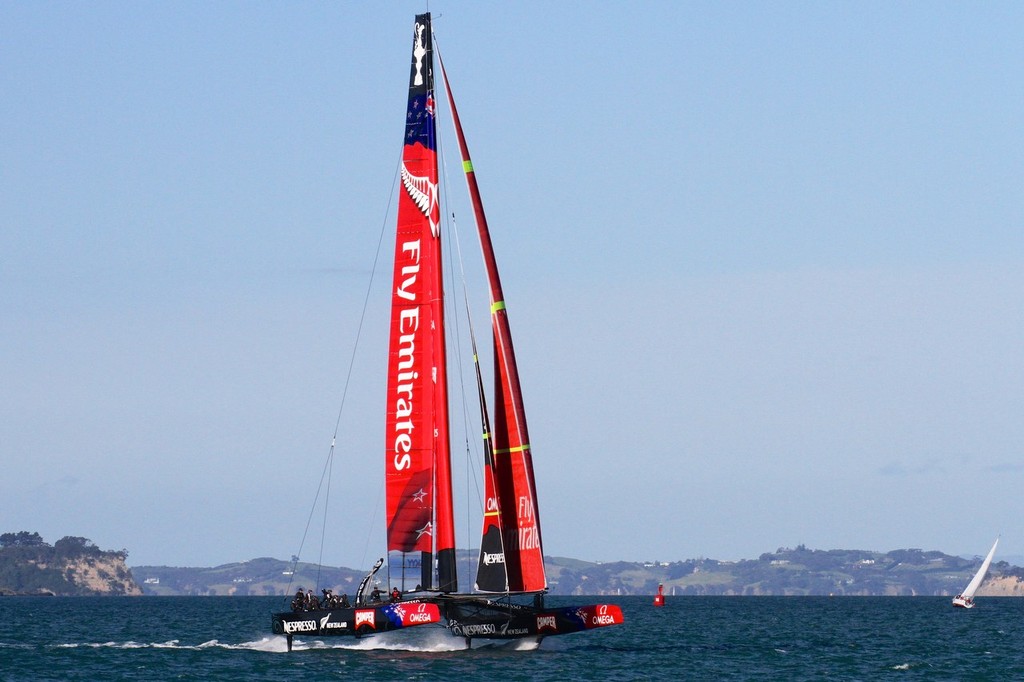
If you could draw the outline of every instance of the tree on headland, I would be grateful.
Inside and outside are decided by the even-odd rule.
[[[44,546],[47,544],[37,532],[20,531],[15,533],[6,533],[0,534],[0,547],[35,547]]]
[[[58,557],[69,557],[87,555],[97,555],[102,554],[102,550],[87,538],[75,536],[65,536],[54,543],[54,548],[55,552]]]

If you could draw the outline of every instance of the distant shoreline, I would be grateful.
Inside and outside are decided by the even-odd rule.
[[[885,553],[860,550],[811,550],[802,545],[763,554],[756,559],[733,561],[702,559],[672,562],[593,562],[563,557],[545,556],[550,596],[637,596],[654,594],[661,583],[667,596],[932,596],[951,597],[963,589],[982,561],[916,549],[893,550]],[[333,589],[337,593],[353,594],[366,571],[342,567],[319,566],[305,562],[293,563],[266,557],[212,567],[134,566],[131,571],[145,594],[151,596],[282,596],[293,594],[298,586]],[[977,596],[1024,596],[1024,569],[997,560]],[[471,572],[476,567],[476,550],[458,550],[459,585],[473,585]],[[400,579],[380,574],[380,585]]]

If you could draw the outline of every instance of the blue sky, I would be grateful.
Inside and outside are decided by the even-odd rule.
[[[745,559],[782,546],[887,550],[906,546],[982,555],[1001,532],[1000,555],[1024,555],[1020,492],[1024,484],[1024,311],[1024,172],[1023,7],[1015,3],[552,3],[434,2],[435,32],[459,103],[493,232],[519,356],[536,463],[546,553],[595,560]],[[296,552],[335,426],[363,302],[400,152],[412,21],[424,3],[99,3],[7,3],[0,7],[0,140],[0,530],[88,536],[104,548],[128,548],[130,564],[207,565]],[[361,568],[380,555],[379,453],[383,439],[383,311],[370,310],[342,416],[324,561]],[[454,201],[460,228],[469,235],[472,214]]]

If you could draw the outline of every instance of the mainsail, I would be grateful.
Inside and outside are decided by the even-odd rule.
[[[968,585],[961,594],[964,599],[969,600],[973,599],[975,593],[982,583],[993,559],[994,555],[999,540],[998,537],[976,573]]]
[[[421,554],[421,586],[431,589],[434,551],[438,558],[438,590],[456,591],[454,526],[452,511],[441,250],[439,217],[432,37],[428,15],[416,16],[402,164],[392,295],[388,371],[385,450],[388,551]]]

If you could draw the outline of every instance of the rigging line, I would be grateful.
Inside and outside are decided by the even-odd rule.
[[[463,352],[461,346],[462,337],[459,327],[459,316],[453,307],[446,307],[446,311],[450,310],[455,329],[454,340],[457,351],[455,356],[461,360],[456,363],[459,379],[466,461],[467,474],[466,507],[466,535],[468,544],[473,536],[472,527],[474,512],[470,502],[472,498],[472,484],[476,486],[477,509],[483,509],[483,501],[476,469],[472,457],[472,449],[469,438],[469,408],[462,362]],[[458,261],[461,287],[466,310],[466,316],[471,338],[473,337],[467,282],[461,248],[461,241],[454,209],[449,214],[450,220],[446,221],[450,241],[454,243],[456,257],[449,258],[448,263],[452,281],[455,281],[455,262]],[[448,188],[453,186],[450,178],[446,155],[441,152],[440,156],[444,182],[442,186],[445,197],[445,204],[451,206]],[[467,552],[466,559],[469,574],[472,574],[472,556]],[[444,149],[440,133],[437,137],[439,150]],[[472,346],[475,356],[476,348],[474,339]]]
[[[459,362],[460,387],[462,402],[463,419],[466,426],[464,439],[465,443],[467,478],[466,503],[467,543],[473,536],[472,523],[474,519],[474,510],[470,502],[473,498],[474,486],[478,505],[476,509],[480,510],[484,508],[484,502],[477,473],[476,463],[473,459],[474,452],[468,436],[470,423],[469,408],[462,366]],[[469,302],[468,289],[460,243],[458,237],[459,233],[454,211],[451,215],[451,224],[454,234],[455,250],[458,256],[459,271],[468,330],[470,335],[472,352],[475,362],[477,352]],[[466,560],[471,574],[473,557],[468,554]],[[460,349],[459,356],[461,357],[461,334],[459,340]],[[482,396],[478,395],[478,399],[482,401]],[[487,427],[481,425],[481,431]]]
[[[464,433],[468,431],[469,415],[466,397],[465,381],[462,362],[463,354],[461,346],[460,316],[455,312],[454,306],[445,306],[446,316],[451,317],[452,325],[446,325],[446,330],[451,331],[452,342],[456,349],[455,355],[458,360],[456,364],[459,380],[460,395],[463,416]],[[460,267],[461,277],[460,281],[464,299],[466,296],[467,285],[462,265],[462,257],[460,245],[460,239],[455,214],[452,210],[447,216],[446,224],[448,240],[454,244]],[[437,134],[437,143],[444,181],[442,188],[444,195],[445,205],[451,206],[448,188],[452,186],[450,179],[446,157],[443,151],[443,142],[440,134]],[[450,257],[447,261],[449,272],[449,279],[455,282],[455,257]],[[468,448],[468,433],[464,437]],[[449,294],[448,288],[444,293]]]
[[[464,438],[468,448],[468,408],[466,402],[465,382],[462,363],[461,333],[459,316],[454,306],[444,305],[445,318],[452,323],[445,325],[446,336],[451,338],[454,349],[455,363],[458,376],[460,402],[462,409],[461,424]],[[440,184],[443,195],[443,206],[452,206],[449,189],[452,185],[449,174],[445,150],[443,128],[440,122],[441,116],[435,116],[435,139],[443,180]],[[457,250],[459,238],[453,211],[445,222],[447,240],[454,243]],[[455,283],[454,253],[446,259],[448,268],[448,280]],[[453,295],[446,286],[443,291],[446,299]],[[470,512],[467,496],[466,501],[467,520]],[[436,35],[431,31],[432,40],[436,40]],[[456,539],[455,546],[457,556],[458,541]],[[468,532],[466,538],[473,537]],[[449,442],[452,433],[449,429]],[[456,567],[456,581],[458,572]],[[452,521],[454,530],[454,518]]]
[[[319,553],[317,566],[316,589],[319,592],[321,581],[321,571],[323,563],[323,551],[324,547],[331,486],[333,466],[333,453],[328,459],[326,478],[327,485],[325,495],[325,500],[323,512],[323,521],[321,527],[321,533]]]
[[[466,538],[469,545],[466,549],[470,549],[473,536],[472,524],[475,512],[471,505],[473,486],[475,486],[478,511],[485,507],[476,468],[472,455],[473,451],[469,438],[470,425],[469,408],[461,360],[457,365],[459,374],[460,388],[463,416],[467,476],[466,481]],[[454,266],[457,259],[459,270],[459,281],[461,285],[467,323],[472,344],[473,357],[475,363],[476,349],[464,262],[455,212],[450,210],[450,232],[455,234],[451,240],[454,244],[457,257],[449,259],[449,267],[452,271],[452,280],[454,280]],[[452,206],[449,196],[448,188],[454,186],[450,179],[447,158],[444,154],[439,154],[445,180],[443,187],[447,206]],[[462,359],[461,334],[458,330],[459,315],[453,313],[456,329],[457,356]],[[433,47],[440,61],[441,52],[436,35],[432,32]],[[469,551],[466,556],[469,576],[473,574],[473,557]],[[438,148],[442,146],[441,138],[438,134]]]
[[[339,409],[334,432],[334,438],[337,438],[357,353],[366,317],[373,286],[381,255],[381,251],[389,221],[391,207],[395,202],[395,196],[401,173],[402,156],[400,152],[396,167],[384,217],[379,233],[377,246],[365,295],[361,313],[343,387],[341,402]]]
[[[472,351],[474,359],[477,355],[477,350],[468,292],[468,285],[464,269],[464,262],[459,241],[455,239],[455,243],[458,259],[464,306],[466,310],[467,325],[470,338]],[[482,510],[483,496],[479,487],[479,481],[476,477],[476,469],[472,466],[473,480],[477,487],[477,500],[481,505]],[[465,413],[464,419],[469,422],[467,402],[465,398],[465,390],[463,390],[463,409]],[[459,233],[455,214],[452,213],[451,218],[453,229],[457,237]],[[467,436],[467,450],[470,450],[469,441]],[[460,364],[460,381],[462,378],[462,369]],[[479,362],[475,359],[474,362]]]
[[[319,500],[329,468],[331,462],[333,458],[334,446],[333,442],[323,469],[321,475],[313,502],[300,543],[299,551],[294,556],[295,558],[292,565],[293,576],[301,555],[310,527],[313,516],[316,510],[316,506]],[[289,589],[291,582],[291,577],[289,583]],[[319,566],[318,568],[318,577],[319,575]]]
[[[464,297],[467,310],[467,316],[473,355],[481,413],[481,423],[484,439],[484,465],[486,469],[494,466],[493,458],[491,426],[487,411],[487,404],[480,369],[479,359],[468,298],[465,274],[463,270],[462,276]],[[435,38],[434,47],[442,74],[442,78],[448,99],[449,111],[455,131],[460,141],[459,147],[462,154],[464,167],[468,159],[468,153],[463,148],[464,144],[455,109],[454,97],[450,90],[439,46]],[[481,249],[485,250],[484,237],[481,233],[481,226],[486,233],[486,224],[478,195],[473,194],[473,183],[466,176],[470,191],[470,198],[474,205],[474,219],[477,223],[478,233],[480,237]],[[506,541],[502,511],[499,505],[497,527],[502,548],[506,547]],[[501,332],[500,325],[494,324],[493,329],[496,345]],[[492,306],[496,297],[493,286],[489,283]],[[531,489],[530,494],[532,499],[536,501],[536,494]],[[458,245],[460,257],[459,262],[463,267],[463,260],[461,256],[461,250]],[[481,547],[479,551],[483,552],[483,540],[481,535]],[[494,376],[495,383],[501,380],[498,376]],[[506,588],[508,580],[508,572],[506,566]],[[485,256],[485,267],[489,267]],[[481,509],[485,508],[482,503]]]
[[[385,236],[390,219],[391,207],[395,205],[396,201],[395,197],[401,174],[402,160],[404,149],[400,149],[388,201],[388,207],[381,225],[376,252],[362,310],[354,347],[343,394],[342,403],[335,428],[335,436],[338,433],[345,397],[355,360],[355,357],[368,307],[373,283],[377,269]],[[367,528],[367,533],[360,565],[365,566],[371,540],[372,532],[380,507],[385,485],[383,479],[378,489],[378,494],[371,518]]]
[[[357,354],[371,295],[373,284],[377,270],[391,207],[394,203],[396,190],[399,181],[401,165],[401,153],[396,167],[384,217],[381,223],[375,255],[364,299],[359,321],[346,375],[343,385],[341,401],[337,416],[333,435],[321,477],[300,543],[299,550],[293,563],[293,575],[308,535],[311,523],[325,479],[333,470],[332,464],[338,435]],[[325,498],[324,525],[321,537],[320,560],[322,560],[324,537],[326,531],[327,503]],[[320,561],[318,561],[318,582],[320,573]]]

